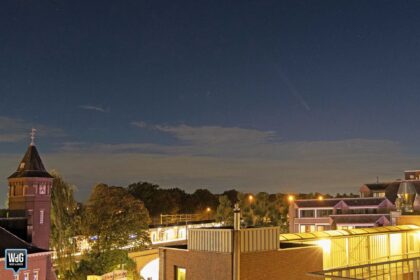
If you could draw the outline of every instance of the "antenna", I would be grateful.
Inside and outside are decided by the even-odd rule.
[[[34,128],[32,128],[30,135],[31,141],[30,145],[33,146],[35,145],[35,141],[36,129]]]

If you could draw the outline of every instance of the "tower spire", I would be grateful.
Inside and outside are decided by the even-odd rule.
[[[30,145],[33,146],[35,145],[35,141],[36,129],[34,128],[33,127],[30,134],[31,136],[31,141]]]

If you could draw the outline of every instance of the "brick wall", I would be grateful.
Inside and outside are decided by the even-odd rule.
[[[301,248],[285,249],[273,251],[255,252],[241,254],[241,265],[240,270],[241,280],[249,280],[262,279],[267,280],[274,279],[301,280],[309,280],[315,278],[305,275],[309,272],[320,271],[323,269],[322,256],[322,249],[317,247],[305,247]],[[232,280],[232,255],[228,253],[203,252],[163,248],[161,248],[159,253],[160,257],[160,280],[174,280],[176,266],[181,267],[186,269],[187,279],[192,280]]]
[[[282,250],[261,252],[241,253],[240,280],[262,279],[266,280],[275,279],[300,280],[313,279],[315,278],[305,275],[309,272],[319,271],[323,269],[323,257],[321,248],[315,247],[307,247],[303,248],[283,249]]]
[[[159,279],[163,280],[174,280],[175,272],[175,266],[181,267],[186,269],[186,275],[187,279],[208,280],[232,280],[232,255],[229,253],[222,253],[198,251],[193,251],[174,249],[160,248],[159,252],[160,260],[160,267],[159,271],[160,275]]]
[[[29,279],[34,279],[34,272],[38,270],[38,280],[52,280],[51,275],[52,263],[51,265],[50,253],[40,253],[36,254],[28,255],[28,259],[27,270],[19,270],[19,279],[21,280],[25,279],[24,276],[25,273],[29,273]],[[0,262],[0,280],[12,280],[14,279],[12,270],[5,270],[4,258]]]

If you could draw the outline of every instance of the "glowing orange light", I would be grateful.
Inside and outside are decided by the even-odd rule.
[[[324,198],[321,194],[319,197],[318,195],[318,200],[323,200]]]
[[[293,195],[289,195],[288,197],[288,201],[291,202],[292,202],[296,199],[295,198]]]

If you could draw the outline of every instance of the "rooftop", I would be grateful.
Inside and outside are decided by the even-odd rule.
[[[10,178],[35,177],[52,178],[52,177],[46,170],[40,157],[35,145],[30,145],[27,150],[16,171],[11,176],[7,177]]]
[[[29,255],[30,254],[34,253],[49,252],[46,250],[44,250],[34,246],[16,236],[2,227],[0,227],[0,258],[4,258],[5,254],[5,249],[12,248],[23,249],[27,249]]]
[[[298,207],[305,208],[305,207],[309,208],[312,207],[333,207],[337,204],[342,201],[348,205],[349,206],[376,206],[383,202],[387,198],[362,198],[358,197],[356,198],[337,198],[318,200],[320,199],[314,199],[296,200],[295,203]]]
[[[314,239],[332,238],[337,237],[358,235],[362,235],[380,233],[400,232],[420,230],[420,227],[415,225],[402,225],[398,226],[389,226],[368,228],[364,228],[341,230],[333,230],[323,231],[308,233],[292,233],[280,234],[280,242],[299,241],[304,241]]]

